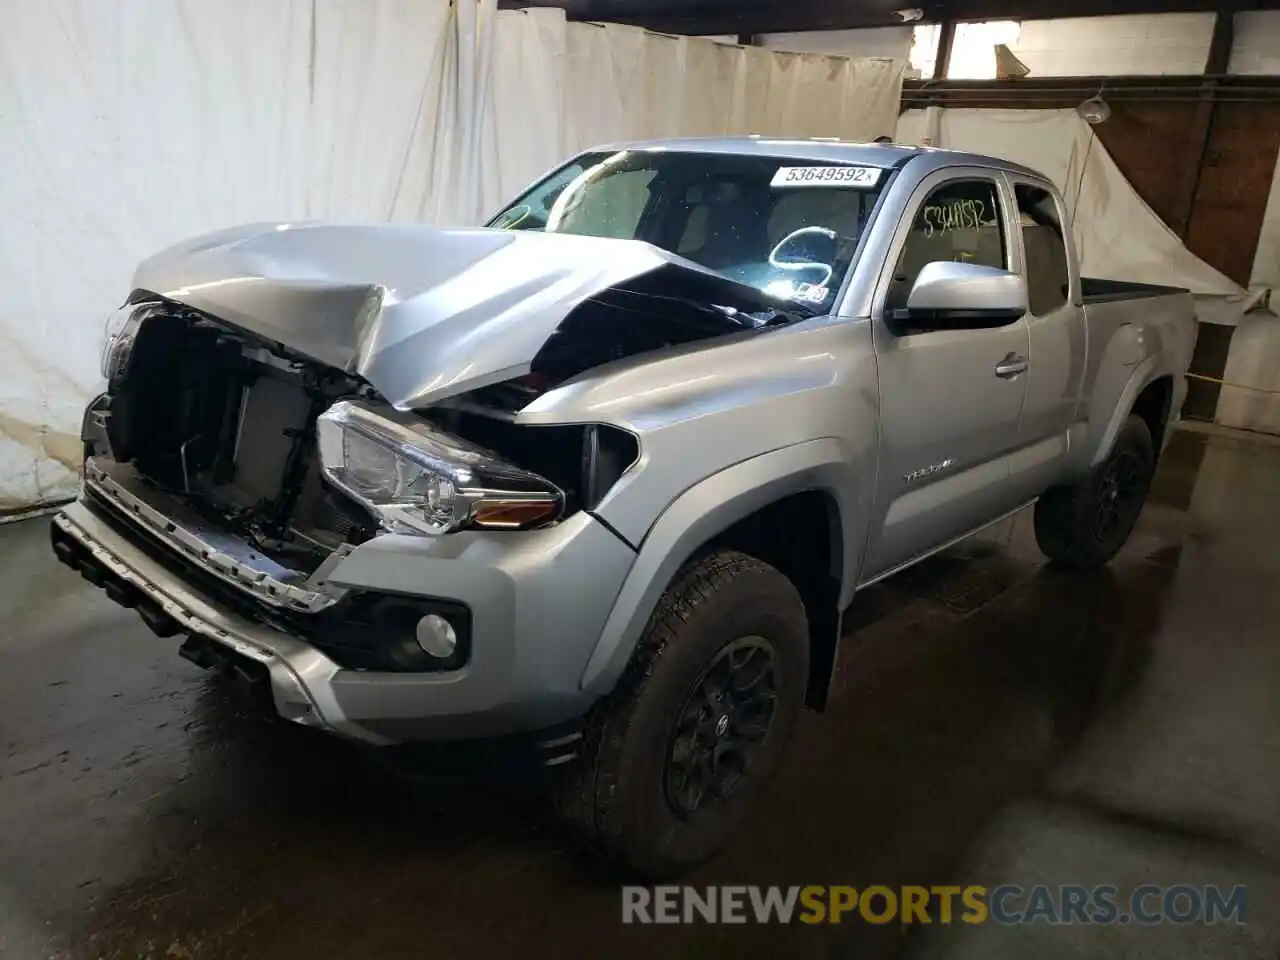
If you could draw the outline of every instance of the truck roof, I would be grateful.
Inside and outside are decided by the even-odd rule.
[[[1002,159],[964,152],[894,143],[867,143],[827,138],[777,138],[758,135],[670,138],[605,144],[591,148],[591,152],[610,150],[650,150],[657,149],[683,152],[755,155],[821,163],[848,163],[890,168],[913,158],[928,158],[934,168],[962,165],[975,165],[995,168],[1045,180],[1043,175],[1034,170]]]

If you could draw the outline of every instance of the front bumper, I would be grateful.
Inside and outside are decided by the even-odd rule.
[[[575,515],[555,527],[521,533],[463,533],[436,538],[383,535],[351,551],[327,576],[335,587],[455,600],[472,610],[472,656],[462,669],[438,673],[381,673],[344,669],[301,638],[255,621],[192,587],[174,566],[134,543],[138,534],[80,501],[65,508],[53,521],[53,542],[57,556],[125,605],[136,606],[157,633],[190,635],[257,666],[269,679],[275,710],[285,719],[375,745],[424,740],[457,740],[556,730],[557,736],[591,705],[578,682],[634,556],[630,548],[586,513]]]

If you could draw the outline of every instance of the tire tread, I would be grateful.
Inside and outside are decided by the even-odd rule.
[[[1038,547],[1051,561],[1066,567],[1081,569],[1096,567],[1106,563],[1127,541],[1129,533],[1110,551],[1100,549],[1097,542],[1082,535],[1096,492],[1098,472],[1105,462],[1074,485],[1050,490],[1037,501],[1034,514],[1034,529]],[[1123,444],[1138,448],[1148,460],[1149,471],[1146,481],[1149,486],[1155,460],[1154,447],[1149,427],[1140,417],[1131,414],[1121,428],[1115,442],[1115,450]]]
[[[634,713],[657,664],[669,644],[675,641],[689,622],[694,612],[731,581],[750,572],[777,575],[774,569],[756,558],[734,551],[720,551],[687,565],[661,597],[640,640],[615,688],[595,705],[587,718],[583,740],[583,752],[573,772],[555,796],[558,815],[578,831],[595,852],[609,860],[630,860],[628,825],[620,810],[619,767],[623,758],[624,740]]]

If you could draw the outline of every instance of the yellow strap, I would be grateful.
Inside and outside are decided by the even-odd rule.
[[[1280,390],[1275,390],[1243,385],[1230,382],[1220,379],[1198,374],[1187,373],[1186,378],[1193,379],[1218,384],[1225,387],[1276,396],[1280,396]]]

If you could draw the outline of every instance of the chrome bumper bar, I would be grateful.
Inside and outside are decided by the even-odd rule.
[[[349,721],[333,696],[332,681],[342,669],[317,649],[296,638],[251,622],[214,606],[94,514],[81,502],[68,505],[54,520],[55,550],[63,561],[79,568],[88,579],[99,577],[112,583],[112,587],[136,590],[143,600],[174,622],[175,630],[207,639],[267,667],[276,711],[284,718],[305,726],[324,728],[356,740],[377,744],[390,742]]]
[[[85,462],[84,481],[87,489],[129,516],[153,537],[185,556],[188,560],[229,584],[272,606],[308,613],[316,613],[335,603],[341,595],[310,584],[301,585],[287,581],[299,577],[296,573],[255,552],[246,544],[222,532],[208,528],[195,519],[179,516],[175,510],[161,510],[149,502],[144,491],[129,488],[126,472],[132,468],[115,466],[122,475],[118,478],[110,467],[91,457]]]

